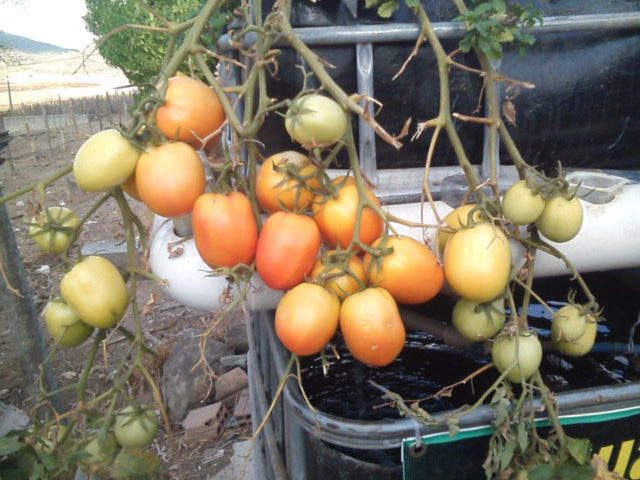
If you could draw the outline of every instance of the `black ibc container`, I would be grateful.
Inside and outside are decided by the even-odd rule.
[[[264,432],[257,440],[255,463],[259,471],[257,478],[336,479],[373,478],[386,480],[403,478],[403,456],[405,460],[404,479],[472,479],[484,477],[481,466],[486,455],[494,411],[486,405],[461,418],[457,435],[450,437],[444,419],[459,407],[473,402],[498,376],[493,369],[454,390],[451,397],[434,398],[420,404],[442,424],[429,426],[399,415],[370,380],[408,398],[423,398],[460,379],[491,360],[479,345],[465,349],[448,346],[436,338],[420,332],[410,332],[403,352],[391,366],[375,369],[354,362],[339,336],[333,340],[341,359],[332,359],[328,375],[323,375],[320,357],[309,357],[302,360],[303,382],[311,409],[294,380],[290,380],[275,408]],[[640,434],[640,372],[634,364],[636,353],[627,351],[626,337],[640,310],[637,284],[626,280],[640,276],[640,269],[587,274],[587,280],[604,307],[609,322],[599,326],[598,342],[591,354],[580,358],[569,358],[549,351],[545,355],[541,371],[546,382],[556,392],[562,422],[569,436],[590,438],[595,449],[619,475],[637,479],[640,475],[640,455],[636,443]],[[250,348],[249,371],[254,407],[254,428],[261,422],[282,378],[289,355],[277,338],[273,326],[273,312],[262,312],[253,316],[249,326]],[[546,298],[561,299],[570,284],[567,278],[537,280],[535,289]],[[545,341],[549,339],[550,319],[542,314],[544,309],[533,306],[529,323]],[[436,314],[449,307],[445,298],[423,307],[423,313]],[[415,435],[425,435],[426,450],[416,454],[411,448]],[[544,431],[549,424],[540,418],[539,427]]]
[[[640,96],[636,94],[640,86],[640,33],[635,15],[640,11],[640,2],[624,0],[560,0],[532,2],[547,16],[546,24],[538,30],[537,41],[523,58],[515,49],[506,49],[504,57],[496,67],[506,76],[535,84],[535,89],[507,88],[501,83],[501,97],[512,101],[516,112],[516,124],[509,127],[526,160],[552,171],[560,160],[567,167],[622,169],[632,169],[640,167],[640,157],[635,154],[640,146],[640,119],[636,113],[640,106]],[[347,93],[358,92],[355,43],[373,43],[373,94],[384,106],[378,116],[379,122],[390,132],[400,132],[406,120],[411,116],[415,122],[433,118],[438,112],[439,89],[435,58],[426,44],[399,78],[391,80],[412,51],[417,31],[412,15],[404,5],[389,21],[383,21],[361,1],[357,2],[357,18],[346,4],[354,2],[333,0],[320,2],[302,1],[294,2],[292,22],[319,56],[335,67],[328,71]],[[376,139],[377,167],[381,169],[423,166],[430,132],[415,141],[407,141],[399,152],[380,139]],[[465,114],[476,114],[483,83],[477,74],[451,69],[452,110]],[[296,67],[302,60],[290,49],[284,47],[279,62],[279,75],[269,83],[270,95],[289,99],[298,93],[302,85],[302,73]],[[268,154],[296,147],[284,133],[283,120],[277,116],[270,116],[260,134]],[[457,122],[457,128],[472,162],[481,163],[484,129],[476,124]],[[457,14],[450,0],[423,2],[436,27],[445,27]],[[456,165],[456,159],[446,141],[440,141],[433,166]],[[443,29],[441,37],[446,52],[455,49],[462,33],[460,29]],[[354,33],[352,43],[342,35],[333,42],[327,38],[326,28],[351,29]],[[474,55],[458,55],[457,60],[472,67],[477,66]],[[366,26],[377,28],[376,35],[356,36],[357,29]],[[510,160],[504,153],[502,163],[509,164]],[[404,29],[405,35],[397,35],[399,29]]]

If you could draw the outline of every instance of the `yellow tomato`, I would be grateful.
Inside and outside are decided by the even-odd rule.
[[[334,293],[342,300],[348,296],[360,290],[360,284],[356,278],[365,285],[366,280],[366,276],[361,259],[356,256],[352,256],[349,260],[348,265],[349,273],[339,266],[330,266],[322,259],[317,260],[312,270],[311,275],[312,279],[319,282],[326,288]],[[325,259],[327,259],[336,251],[330,251],[325,254]]]
[[[475,204],[466,204],[455,209],[448,214],[443,220],[447,227],[439,228],[437,236],[438,250],[441,255],[443,253],[447,242],[452,235],[461,228],[467,226],[468,222],[469,214],[476,206]],[[473,221],[476,222],[480,221],[481,217],[481,212],[477,209],[473,215]]]
[[[110,328],[116,325],[123,316],[128,304],[128,292],[124,281],[118,270],[110,261],[98,256],[90,256],[84,258],[65,274],[60,284],[60,290],[64,299],[86,324],[99,328]]]
[[[481,222],[470,228],[465,228],[455,233],[447,243],[444,255],[444,266],[445,278],[453,289],[461,296],[476,303],[484,303],[494,299],[504,292],[509,281],[511,268],[511,250],[507,239],[502,231],[490,223],[486,222]]]
[[[108,129],[95,134],[85,141],[76,154],[73,166],[73,171],[76,182],[80,188],[88,192],[106,191],[124,182],[133,174],[139,157],[141,153],[131,142],[114,129]]]

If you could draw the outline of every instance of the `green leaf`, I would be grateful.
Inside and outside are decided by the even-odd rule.
[[[161,465],[161,461],[159,457],[153,453],[137,449],[133,449],[123,448],[116,457],[113,464],[112,471],[113,477],[119,480],[129,480],[146,479],[160,470]]]
[[[554,475],[554,465],[547,463],[539,463],[532,467],[527,470],[529,480],[552,480]]]
[[[578,464],[582,465],[587,463],[590,461],[592,454],[592,448],[591,443],[588,439],[584,438],[574,438],[567,436],[567,448],[571,456]]]
[[[383,18],[390,18],[394,13],[398,7],[398,2],[394,0],[390,0],[381,4],[377,11],[378,15]]]
[[[499,464],[500,471],[504,471],[510,465],[516,447],[516,443],[512,441],[508,441],[503,444],[501,449],[497,453]]]
[[[516,438],[521,452],[524,453],[528,447],[529,441],[529,435],[528,431],[527,426],[524,419],[521,419],[517,427],[517,433]]]
[[[23,445],[16,438],[12,437],[0,437],[0,457],[11,455],[21,449]]]

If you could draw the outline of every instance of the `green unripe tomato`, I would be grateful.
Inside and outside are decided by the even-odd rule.
[[[546,201],[544,210],[535,223],[542,234],[551,241],[560,243],[569,241],[575,237],[579,232],[581,228],[583,220],[583,209],[581,204],[577,197],[568,200],[562,196],[557,196]]]
[[[489,304],[479,304],[463,298],[460,298],[454,307],[452,314],[452,322],[454,326],[462,336],[469,340],[476,342],[484,341],[495,336],[504,327],[505,319],[504,302],[502,298],[497,299]]]
[[[342,139],[348,129],[347,114],[337,102],[330,98],[319,94],[310,94],[299,98],[290,108],[285,117],[285,127],[290,136],[304,147],[308,149],[319,147],[326,147],[334,144]]]
[[[159,427],[159,422],[157,414],[152,409],[145,409],[139,410],[132,406],[127,406],[119,412],[115,419],[114,432],[116,439],[121,446],[125,447],[142,448],[148,446],[152,442]]]
[[[530,378],[538,369],[541,363],[542,357],[542,346],[536,334],[530,330],[526,332],[522,332],[518,335],[511,335],[507,334],[501,335],[496,339],[492,347],[492,355],[493,363],[500,373],[505,372],[515,361],[515,366],[510,370],[506,377],[510,381],[516,383]]]
[[[506,192],[502,201],[502,212],[505,217],[515,225],[520,226],[530,224],[534,222],[539,218],[543,211],[545,206],[545,200],[538,194],[534,194],[529,187],[525,180],[520,180],[511,186]]]
[[[80,219],[77,214],[70,209],[65,207],[54,206],[46,209],[48,213],[43,212],[31,219],[29,231],[30,236],[40,248],[49,253],[58,254],[62,253],[67,247],[71,240],[73,231],[80,223]]]

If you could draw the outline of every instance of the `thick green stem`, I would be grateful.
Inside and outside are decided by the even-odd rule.
[[[102,342],[106,336],[108,330],[104,329],[99,329],[89,352],[87,356],[80,380],[78,381],[77,394],[78,402],[80,403],[84,402],[87,384],[90,372],[94,364],[96,356]]]

